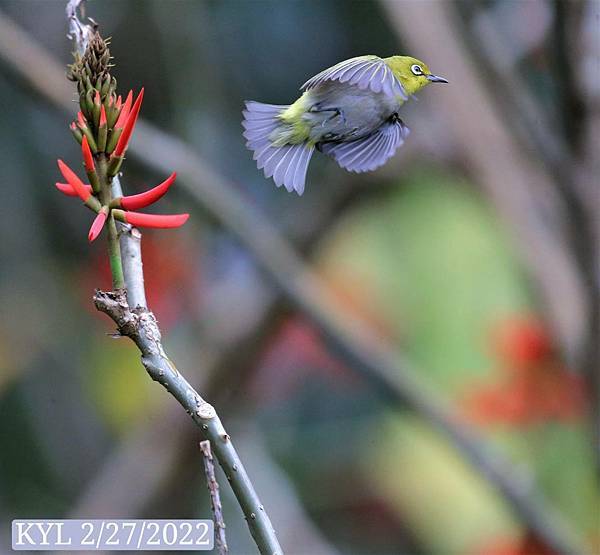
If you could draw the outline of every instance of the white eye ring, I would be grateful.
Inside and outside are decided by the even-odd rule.
[[[423,75],[423,71],[420,65],[416,64],[414,64],[411,66],[411,70],[413,74],[419,76],[419,75]]]

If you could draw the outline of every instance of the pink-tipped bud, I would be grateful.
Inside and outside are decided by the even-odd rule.
[[[77,120],[79,124],[79,126],[83,128],[87,126],[87,122],[82,112],[80,110],[77,115]]]
[[[79,195],[72,186],[68,183],[64,183],[56,182],[55,185],[59,191],[67,196],[73,197],[77,197]],[[86,189],[88,190],[91,195],[92,189],[91,185],[85,184]]]
[[[119,95],[115,103],[115,107],[118,109],[120,109],[122,104],[122,99],[121,95]]]
[[[130,90],[122,107],[117,120],[114,127],[117,129],[122,129],[126,122],[130,112],[133,99],[133,91]]]
[[[146,207],[152,204],[161,198],[165,194],[176,179],[176,173],[174,172],[164,181],[155,187],[140,194],[123,197],[119,201],[120,206],[126,210],[134,210]]]
[[[159,228],[176,228],[182,226],[188,219],[190,214],[162,215],[147,214],[135,212],[125,211],[123,213],[125,222],[138,227]]]
[[[77,126],[75,122],[72,122],[69,126],[69,127],[71,131],[75,131],[77,130]]]
[[[92,153],[86,136],[83,135],[81,144],[82,148],[82,153],[86,170],[88,172],[95,172],[95,166]]]
[[[106,112],[104,106],[105,105],[101,105],[100,117],[99,124],[100,127],[105,126],[107,125],[107,121]]]
[[[93,241],[98,237],[100,233],[103,228],[107,218],[108,212],[108,208],[105,206],[103,206],[95,218],[91,226],[88,234],[88,238],[89,242]]]
[[[97,89],[94,98],[94,105],[95,103],[98,107],[99,106],[101,102],[101,98],[100,93]]]
[[[91,192],[87,189],[85,185],[79,178],[62,160],[58,159],[57,162],[60,170],[63,176],[66,180],[71,186],[84,203],[91,197]]]

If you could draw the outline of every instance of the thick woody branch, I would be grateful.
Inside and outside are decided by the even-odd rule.
[[[218,460],[224,471],[243,511],[252,535],[261,553],[269,555],[283,553],[279,545],[269,518],[255,491],[253,486],[239,457],[213,406],[202,398],[194,389],[167,356],[162,345],[160,331],[153,313],[146,308],[141,307],[130,309],[124,291],[95,292],[94,301],[96,308],[110,317],[115,323],[120,334],[130,338],[137,346],[141,353],[141,361],[151,378],[159,383],[176,398],[199,427],[204,438],[210,441]]]

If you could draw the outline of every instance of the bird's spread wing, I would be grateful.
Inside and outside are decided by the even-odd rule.
[[[321,72],[302,85],[301,90],[307,90],[312,89],[326,81],[337,81],[354,85],[363,90],[369,88],[376,93],[384,92],[387,96],[399,96],[405,100],[409,99],[406,92],[387,64],[380,57],[373,55],[369,55],[349,59],[339,63]]]
[[[343,168],[351,172],[360,173],[373,170],[381,166],[394,154],[398,147],[402,145],[411,130],[400,120],[386,122],[375,132],[363,138],[348,142],[325,142],[320,145],[321,151],[332,158]]]

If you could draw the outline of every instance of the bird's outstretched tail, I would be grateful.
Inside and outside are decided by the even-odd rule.
[[[246,146],[254,152],[253,159],[257,161],[257,167],[263,170],[266,177],[272,177],[278,187],[282,185],[290,192],[294,190],[300,195],[303,193],[308,165],[314,150],[314,146],[310,146],[306,143],[273,146],[270,136],[283,123],[277,116],[289,106],[266,104],[253,101],[245,101],[246,108],[243,112],[244,118],[242,124],[245,130],[243,135],[247,139]]]

